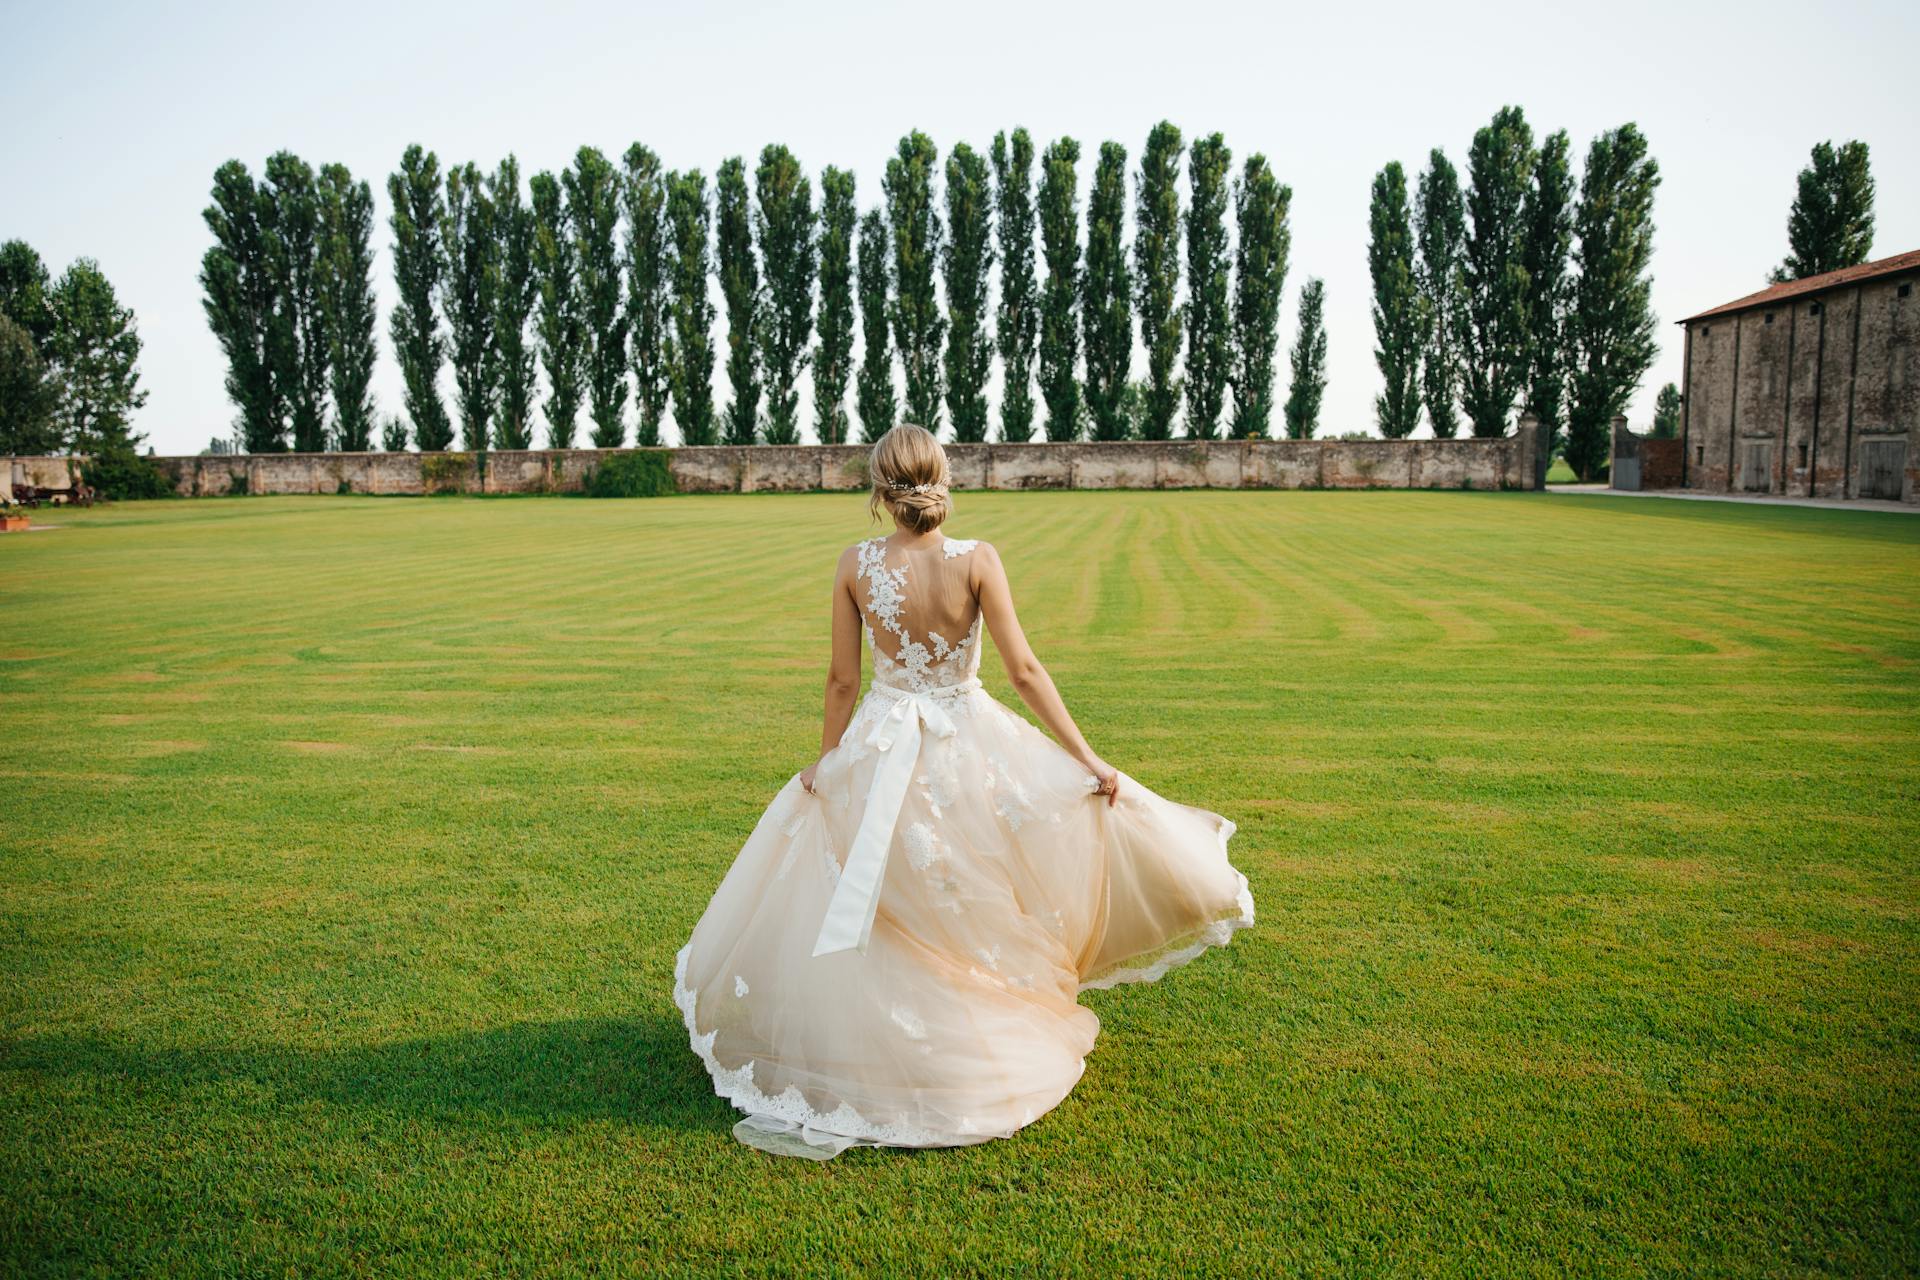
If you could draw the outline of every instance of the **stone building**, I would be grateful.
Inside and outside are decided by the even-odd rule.
[[[1686,319],[1679,487],[1702,491],[1838,498],[1881,498],[1920,504],[1920,295],[1920,250],[1821,275],[1779,284]]]

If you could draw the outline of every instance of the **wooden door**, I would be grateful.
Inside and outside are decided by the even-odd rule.
[[[1906,451],[1906,441],[1881,439],[1862,441],[1858,496],[1862,498],[1882,498],[1896,501],[1902,499]]]

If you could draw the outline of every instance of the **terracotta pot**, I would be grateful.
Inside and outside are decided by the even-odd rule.
[[[27,530],[30,522],[29,517],[22,515],[2,515],[0,519],[0,532],[10,532]]]

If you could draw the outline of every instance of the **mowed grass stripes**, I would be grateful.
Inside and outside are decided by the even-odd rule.
[[[286,498],[135,504],[46,516],[58,530],[0,539],[0,1270],[10,1274],[1385,1274],[1910,1274],[1920,1267],[1920,520],[1865,513],[1515,493],[961,493],[951,532],[1000,546],[1030,635],[1097,749],[1161,793],[1228,814],[1260,908],[1257,928],[1155,986],[1088,994],[1104,1033],[1073,1096],[1013,1141],[932,1154],[854,1152],[826,1166],[777,1161],[736,1145],[670,1002],[671,960],[764,804],[815,751],[834,555],[868,531],[858,497],[757,495],[646,501]],[[991,654],[988,686],[1015,703]]]

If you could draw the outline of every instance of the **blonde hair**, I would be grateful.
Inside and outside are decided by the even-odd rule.
[[[904,422],[886,431],[874,445],[869,460],[869,472],[873,486],[868,509],[876,519],[883,507],[903,526],[914,533],[927,533],[939,527],[950,515],[949,487],[950,473],[947,456],[934,435],[919,425]]]

